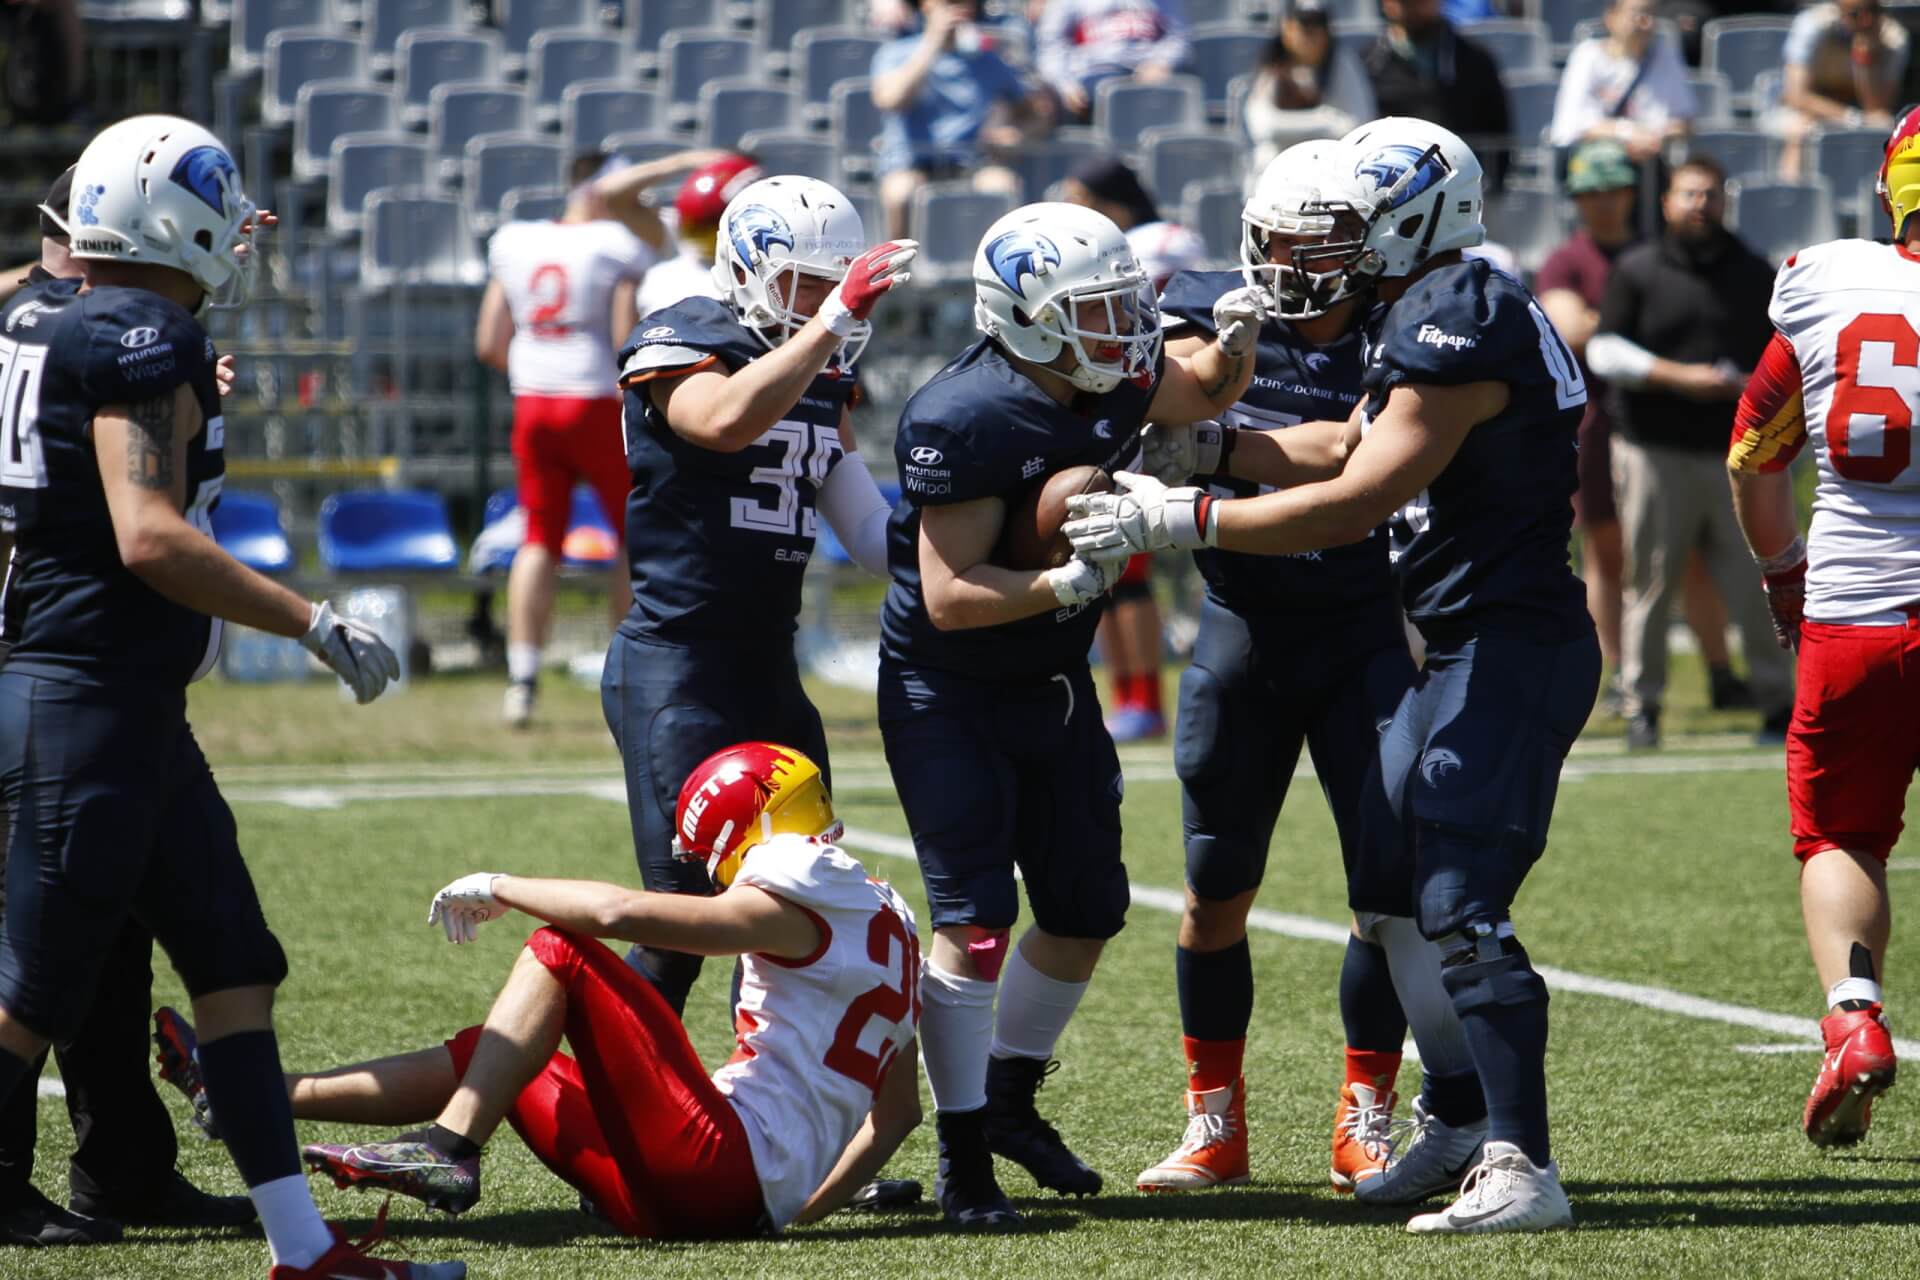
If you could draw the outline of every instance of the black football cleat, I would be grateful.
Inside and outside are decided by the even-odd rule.
[[[845,1212],[890,1212],[902,1210],[919,1204],[924,1196],[924,1188],[918,1180],[876,1179],[866,1184],[858,1190],[844,1207]]]
[[[982,1125],[983,1110],[936,1114],[938,1141],[938,1166],[935,1195],[949,1224],[970,1231],[1005,1231],[1018,1225],[1022,1219],[998,1186],[993,1173],[992,1158]]]
[[[0,1245],[35,1247],[112,1244],[121,1241],[122,1231],[119,1222],[79,1215],[59,1206],[30,1185],[0,1205]]]
[[[209,1193],[194,1185],[176,1169],[171,1171],[155,1185],[129,1193],[110,1194],[96,1189],[75,1189],[69,1199],[72,1212],[90,1218],[115,1220],[127,1226],[197,1227],[204,1228],[243,1227],[253,1223],[257,1216],[251,1200],[245,1195],[222,1196]]]
[[[1103,1185],[1102,1177],[1068,1148],[1055,1128],[1038,1113],[1034,1100],[1046,1076],[1058,1068],[1059,1062],[1024,1057],[990,1058],[987,1079],[988,1104],[984,1110],[986,1138],[991,1152],[1021,1165],[1041,1187],[1066,1195],[1082,1196],[1097,1194]]]

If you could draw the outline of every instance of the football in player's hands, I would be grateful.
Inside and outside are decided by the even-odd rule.
[[[1055,471],[1035,483],[1017,500],[1010,503],[999,542],[991,559],[995,565],[1016,570],[1043,570],[1063,567],[1073,554],[1073,547],[1062,530],[1068,518],[1068,498],[1083,494],[1111,492],[1113,485],[1111,476],[1097,466],[1085,465]]]

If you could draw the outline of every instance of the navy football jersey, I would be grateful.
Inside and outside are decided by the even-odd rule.
[[[695,297],[653,313],[637,327],[620,354],[625,398],[623,432],[633,487],[628,498],[625,535],[635,604],[621,628],[628,635],[677,643],[738,637],[744,627],[796,629],[803,579],[817,537],[817,491],[845,453],[838,427],[856,388],[854,372],[831,367],[816,378],[792,410],[751,445],[735,454],[716,451],[688,442],[672,430],[647,391],[651,379],[717,365],[731,374],[768,352],[764,344],[720,301]]]
[[[1392,388],[1400,384],[1460,385],[1480,381],[1502,381],[1510,391],[1506,408],[1472,429],[1440,475],[1396,516],[1393,525],[1395,564],[1407,613],[1415,623],[1503,619],[1556,631],[1585,625],[1584,591],[1570,568],[1571,497],[1576,487],[1576,432],[1588,396],[1583,377],[1569,350],[1525,287],[1482,260],[1469,260],[1424,275],[1397,301],[1369,316],[1368,416],[1380,413]]]
[[[57,280],[24,289],[0,309],[0,517],[15,526],[15,561],[5,591],[6,631],[14,643],[9,665],[61,680],[107,684],[123,682],[183,687],[209,670],[219,650],[220,622],[165,599],[122,565],[92,439],[93,416],[104,406],[148,402],[187,384],[197,399],[204,421],[186,453],[186,519],[211,536],[210,515],[224,481],[223,430],[211,339],[185,308],[148,291],[113,287],[82,291],[78,280]]]
[[[1343,611],[1365,602],[1390,597],[1394,590],[1384,526],[1359,543],[1290,555],[1257,555],[1208,549],[1194,554],[1212,597],[1238,613],[1276,609]],[[1346,420],[1360,397],[1365,343],[1358,328],[1324,348],[1309,342],[1283,321],[1268,319],[1259,333],[1255,372],[1244,397],[1221,416],[1221,421],[1252,429],[1274,429],[1314,420]],[[1174,336],[1214,335],[1212,307],[1220,295],[1244,284],[1237,271],[1177,273],[1168,283],[1160,305],[1164,317],[1184,319],[1192,326],[1174,330]],[[1272,491],[1272,487],[1218,475],[1198,478],[1218,497],[1241,498]]]
[[[1070,406],[1061,404],[1013,366],[995,342],[982,338],[914,393],[903,409],[894,449],[905,500],[895,506],[888,528],[889,586],[882,614],[881,655],[905,663],[998,682],[1043,679],[1086,663],[1099,611],[1092,607],[1062,607],[1008,624],[943,632],[929,621],[919,585],[920,508],[997,497],[1011,505],[1044,475],[1073,466],[1093,464],[1112,472],[1137,458],[1139,433],[1165,363],[1162,355],[1147,386],[1124,381],[1106,394],[1081,393]]]

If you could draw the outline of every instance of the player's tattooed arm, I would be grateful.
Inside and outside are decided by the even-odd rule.
[[[1217,343],[1209,342],[1189,356],[1168,355],[1147,416],[1152,420],[1172,424],[1189,423],[1219,416],[1243,396],[1252,376],[1256,359],[1251,351],[1231,355]]]
[[[170,391],[152,399],[132,405],[128,413],[127,450],[127,475],[129,482],[140,488],[159,491],[170,491],[173,487],[175,468],[173,448],[176,422],[175,395]]]

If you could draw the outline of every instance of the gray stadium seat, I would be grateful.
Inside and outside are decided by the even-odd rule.
[[[1141,139],[1142,176],[1164,212],[1171,212],[1181,204],[1188,184],[1238,183],[1241,149],[1225,134],[1178,129],[1149,130]]]
[[[1328,7],[1333,21],[1337,23],[1349,23],[1355,26],[1370,26],[1378,30],[1382,25],[1377,0],[1332,0]],[[1277,0],[1262,11],[1263,16],[1272,17],[1269,11],[1284,8],[1284,0]]]
[[[1241,145],[1250,145],[1250,137],[1247,131],[1245,109],[1254,78],[1253,74],[1236,77],[1229,86],[1226,108],[1226,127]]]
[[[1501,76],[1508,100],[1510,130],[1516,146],[1526,148],[1540,146],[1543,135],[1551,123],[1558,86],[1558,74],[1550,72],[1523,72]]]
[[[910,236],[921,244],[921,255],[915,265],[913,277],[915,283],[933,283],[944,280],[968,278],[979,242],[992,223],[1015,207],[1015,201],[1008,195],[975,191],[967,183],[929,183],[915,192],[910,215]]]
[[[601,148],[601,139],[612,133],[651,129],[658,121],[658,105],[656,95],[650,91],[632,88],[625,80],[580,81],[568,87],[561,97],[562,136],[575,153]]]
[[[1336,47],[1346,49],[1357,59],[1364,59],[1369,49],[1380,40],[1381,32],[1378,24],[1339,23],[1334,26],[1332,33],[1333,42]]]
[[[1702,69],[1728,76],[1737,104],[1744,103],[1753,90],[1755,77],[1763,72],[1781,68],[1785,38],[1792,21],[1785,17],[1760,15],[1711,19],[1702,25]]]
[[[484,265],[477,252],[458,200],[418,188],[390,188],[372,192],[367,201],[361,245],[360,283],[368,289],[383,289],[399,284],[480,284],[484,278]]]
[[[1477,44],[1492,56],[1503,77],[1513,73],[1551,70],[1548,30],[1543,23],[1526,19],[1493,19],[1464,24],[1459,30],[1460,34]]]
[[[691,119],[703,86],[716,79],[753,75],[755,50],[751,39],[720,30],[695,30],[669,33],[662,41],[660,52],[662,82],[666,90],[665,102],[671,111],[677,109],[683,119]]]
[[[1206,243],[1209,260],[1222,266],[1237,266],[1243,226],[1241,216],[1245,201],[1239,185],[1230,183],[1191,184],[1181,222],[1199,234]]]
[[[1190,68],[1201,79],[1208,111],[1224,111],[1229,86],[1234,78],[1254,71],[1267,41],[1266,35],[1236,24],[1193,29],[1191,36]]]
[[[1797,183],[1761,178],[1729,182],[1728,222],[1748,245],[1775,263],[1809,245],[1831,239],[1836,235],[1835,219],[1827,187],[1816,183]]]
[[[529,187],[512,188],[501,200],[500,222],[555,220],[564,213],[568,192],[563,186]]]
[[[1094,135],[1091,130],[1057,130],[1053,137],[1024,146],[1012,159],[1011,166],[1021,178],[1024,198],[1028,203],[1048,199],[1047,191],[1092,157],[1110,154],[1109,144]]]
[[[331,148],[328,167],[327,230],[337,235],[357,234],[361,231],[366,199],[376,189],[392,187],[419,187],[428,184],[431,159],[427,144],[414,135],[388,133],[354,133],[336,137]]]
[[[732,147],[743,134],[756,131],[781,131],[796,123],[798,112],[794,96],[785,89],[769,87],[760,78],[720,79],[704,86],[699,95],[700,138],[709,145]]]
[[[1539,268],[1547,256],[1566,239],[1559,193],[1551,188],[1513,183],[1486,201],[1484,219],[1489,240],[1510,250],[1523,271],[1530,275]]]
[[[737,149],[752,155],[768,175],[797,174],[812,177],[838,185],[839,179],[836,147],[831,141],[804,133],[788,131],[755,131],[742,135],[737,142]]]
[[[1204,86],[1197,76],[1177,75],[1157,84],[1144,84],[1118,78],[1109,79],[1096,87],[1092,115],[1093,126],[1117,149],[1131,150],[1148,128],[1195,128],[1205,125]]]
[[[260,107],[262,123],[282,127],[293,119],[299,91],[307,83],[323,80],[359,81],[364,74],[361,43],[324,28],[287,28],[275,32],[266,39],[265,69]]]
[[[1245,26],[1251,25],[1239,0],[1185,0],[1184,7],[1185,18],[1190,24],[1198,26],[1228,23]]]
[[[1687,151],[1707,154],[1719,162],[1730,178],[1771,175],[1775,167],[1777,158],[1777,141],[1773,136],[1755,129],[1737,128],[1698,129],[1689,139],[1686,147]]]
[[[660,41],[670,32],[713,26],[722,7],[716,0],[625,0],[625,29],[641,71],[651,71],[657,64]]]
[[[521,68],[534,36],[543,31],[589,29],[598,29],[598,0],[497,0],[498,26],[505,42],[509,72]]]
[[[482,134],[521,132],[530,126],[530,110],[524,90],[482,82],[458,82],[437,86],[431,95],[429,110],[429,139],[444,182],[457,179],[464,166],[467,141]]]
[[[293,174],[297,179],[312,180],[325,175],[334,138],[351,133],[388,132],[398,127],[394,97],[386,88],[350,81],[320,81],[308,83],[300,89],[296,103],[292,160]]]
[[[399,42],[405,33],[429,28],[463,30],[471,28],[471,18],[466,0],[368,0],[364,13],[364,37],[366,41],[369,67],[381,75],[393,67]]]
[[[1865,177],[1876,177],[1884,158],[1887,131],[1872,128],[1820,130],[1813,138],[1811,168],[1832,193],[1851,191]]]
[[[1765,120],[1780,104],[1784,89],[1784,72],[1778,69],[1760,72],[1755,78],[1745,106],[1748,113],[1757,122]]]
[[[834,85],[846,80],[866,77],[870,74],[874,55],[883,42],[856,28],[817,28],[803,31],[796,36],[793,50],[794,80],[811,123],[825,123],[829,116],[828,105]]]
[[[685,151],[688,145],[684,139],[660,132],[648,131],[628,131],[608,135],[600,141],[600,150],[619,157],[624,163],[635,164],[660,159]],[[656,185],[651,190],[657,204],[664,205],[672,202],[685,176],[677,175]]]
[[[1891,236],[1891,218],[1883,203],[1878,190],[1877,176],[1863,180],[1858,184],[1854,215],[1855,221],[1854,235],[1863,238],[1886,238]]]
[[[1687,77],[1693,90],[1698,110],[1694,123],[1699,127],[1728,125],[1733,121],[1731,84],[1725,76],[1717,72],[1691,71]]]
[[[874,161],[873,141],[880,135],[884,117],[873,105],[870,92],[871,82],[868,78],[841,82],[832,89],[830,106],[831,134],[839,148],[843,178],[863,180],[872,176]]]
[[[515,187],[559,185],[563,180],[566,157],[562,146],[541,135],[525,133],[489,133],[470,138],[465,147],[464,194],[469,224],[477,234],[488,234],[498,222],[500,203],[507,192]]]
[[[233,9],[230,31],[229,71],[236,73],[252,71],[262,66],[267,38],[277,30],[308,27],[337,31],[340,25],[331,0],[238,0]]]
[[[528,80],[531,103],[537,123],[550,124],[559,119],[563,94],[574,82],[619,80],[627,70],[627,51],[622,41],[616,35],[580,30],[541,31],[534,36],[527,51]]]
[[[1583,21],[1600,18],[1607,7],[1607,0],[1527,0],[1523,6],[1525,16],[1542,22],[1555,49],[1563,49],[1574,40],[1576,27]]]
[[[795,37],[806,28],[840,26],[853,19],[852,6],[847,0],[753,0],[754,26],[766,69],[777,74],[786,72]]]
[[[468,82],[498,85],[504,49],[499,33],[489,30],[464,31],[445,28],[422,28],[403,33],[395,48],[395,65],[402,117],[412,127],[426,122],[434,90],[443,84]]]

